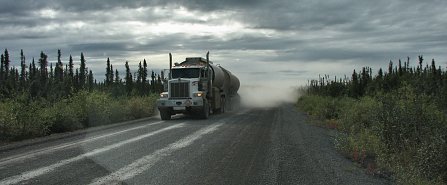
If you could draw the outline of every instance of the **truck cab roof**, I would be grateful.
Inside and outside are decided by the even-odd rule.
[[[201,57],[189,57],[185,59],[186,60],[179,64],[174,65],[177,66],[206,66],[207,61],[205,61],[207,60]],[[213,64],[213,62],[209,61],[210,64]]]

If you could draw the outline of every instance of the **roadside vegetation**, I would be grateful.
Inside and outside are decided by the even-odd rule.
[[[423,56],[418,56],[418,65],[411,67],[409,57],[406,62],[399,61],[396,66],[390,61],[389,66],[386,72],[381,69],[373,76],[371,68],[365,67],[359,72],[354,71],[351,78],[331,79],[327,75],[316,80],[312,80],[304,91],[304,95],[299,98],[297,105],[300,109],[308,113],[311,118],[312,122],[339,130],[335,142],[336,146],[341,152],[366,168],[368,173],[376,175],[392,176],[398,184],[446,184],[447,176],[447,71],[440,67],[435,65],[435,60],[431,60],[431,65],[424,64]]]
[[[28,63],[22,50],[19,67],[12,66],[8,50],[1,54],[0,77],[0,142],[5,142],[43,136],[55,133],[71,131],[84,128],[146,117],[154,114],[155,101],[159,92],[163,90],[162,80],[163,74],[159,75],[153,72],[149,76],[146,61],[140,62],[136,73],[131,72],[128,62],[125,63],[126,73],[123,80],[120,76],[118,70],[114,70],[109,58],[103,62],[106,70],[104,81],[99,82],[94,79],[93,72],[86,67],[86,61],[82,52],[80,57],[79,68],[74,67],[73,57],[70,55],[66,64],[62,63],[61,51],[58,50],[58,61],[54,63],[49,63],[47,54],[41,52],[39,59],[35,62],[34,58]]]

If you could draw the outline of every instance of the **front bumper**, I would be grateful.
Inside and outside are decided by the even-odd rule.
[[[202,107],[203,105],[203,99],[201,98],[194,99],[194,98],[192,99],[161,99],[157,100],[157,106],[158,108],[177,107]]]

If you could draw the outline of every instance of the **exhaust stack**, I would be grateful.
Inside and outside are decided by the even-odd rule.
[[[173,54],[169,53],[169,62],[170,60],[169,67],[169,79],[172,79],[172,55]]]

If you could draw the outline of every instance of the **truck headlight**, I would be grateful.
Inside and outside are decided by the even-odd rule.
[[[204,96],[204,93],[202,92],[197,92],[193,93],[193,96],[196,97],[200,97]]]
[[[160,98],[168,98],[168,93],[166,92],[162,92],[164,93],[160,93]]]

